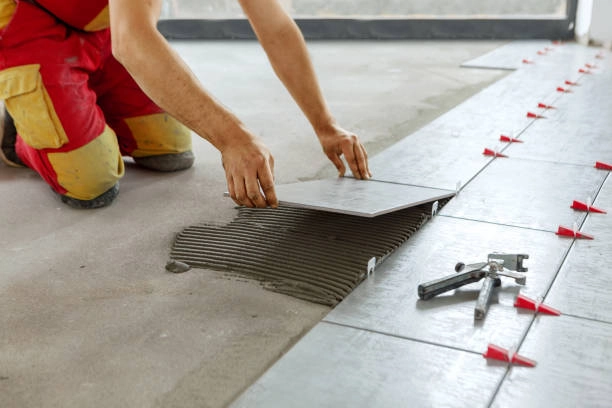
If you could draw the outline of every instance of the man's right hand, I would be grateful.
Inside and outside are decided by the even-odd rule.
[[[231,197],[237,204],[252,207],[264,208],[269,206],[275,208],[279,205],[274,186],[274,159],[265,145],[255,138],[247,142],[236,144],[226,147],[222,151],[222,161],[226,174],[228,190]]]

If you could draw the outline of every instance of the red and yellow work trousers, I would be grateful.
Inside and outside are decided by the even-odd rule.
[[[185,152],[191,150],[191,136],[189,130],[164,112],[145,95],[128,73],[112,56],[109,30],[87,32],[71,29],[39,7],[24,1],[0,0],[0,96],[13,119],[17,130],[16,152],[22,162],[35,171],[58,193],[81,200],[90,200],[110,189],[122,177],[124,170],[122,156],[142,157]]]

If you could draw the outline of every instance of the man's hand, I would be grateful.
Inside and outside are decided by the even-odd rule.
[[[324,152],[337,168],[340,176],[344,176],[346,169],[344,163],[341,158],[343,154],[355,178],[360,179],[369,179],[372,175],[369,169],[366,149],[361,143],[356,135],[336,125],[331,125],[324,130],[318,131],[318,137]]]
[[[246,143],[235,144],[222,150],[222,160],[226,175],[228,190],[231,197],[237,204],[252,207],[264,208],[270,206],[276,208],[278,203],[274,187],[274,160],[268,149],[259,141],[255,139]]]

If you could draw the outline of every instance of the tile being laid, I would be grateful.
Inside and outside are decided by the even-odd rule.
[[[563,313],[612,323],[612,275],[610,271],[610,261],[612,257],[612,178],[608,177],[593,205],[608,212],[604,214],[590,213],[582,230],[593,235],[596,239],[587,241],[580,240],[574,244],[545,301]]]
[[[542,295],[548,290],[571,244],[571,240],[565,240],[552,233],[437,216],[394,253],[331,312],[324,320],[330,322],[476,352],[483,352],[490,341],[505,347],[520,341],[532,320],[533,314],[520,312],[512,306],[519,290],[529,290],[531,294]],[[524,264],[528,268],[526,285],[522,286],[507,278],[503,279],[501,289],[495,294],[485,320],[474,321],[474,307],[483,281],[473,283],[425,301],[418,298],[417,289],[419,284],[456,273],[454,268],[457,261],[467,264],[486,261],[488,254],[495,252],[528,254],[529,258]]]
[[[576,212],[570,208],[573,200],[594,196],[602,184],[606,174],[592,167],[518,159],[511,156],[507,158],[497,158],[475,179],[462,190],[458,197],[444,207],[440,214],[450,216],[501,224],[556,232],[559,224],[572,228],[575,222],[579,227],[585,219],[585,214]]]
[[[473,407],[486,406],[506,371],[506,366],[502,364],[488,364],[480,354],[470,353],[325,323],[320,323],[237,399],[230,407],[236,408],[243,407],[317,407],[326,408],[349,407],[380,408],[407,406],[424,407]]]
[[[333,212],[366,217],[372,217],[453,196],[454,191],[381,182],[372,180],[364,181],[346,177],[345,178],[327,179],[281,185],[276,186],[276,192],[280,204],[289,206]]]
[[[609,407],[612,401],[612,325],[568,316],[554,317],[539,315],[520,348],[519,353],[538,362],[536,367],[527,369],[523,367],[514,366],[510,370],[491,406],[498,407]]]

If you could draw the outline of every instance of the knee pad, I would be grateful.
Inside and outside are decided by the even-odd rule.
[[[105,207],[111,204],[118,195],[119,193],[119,184],[118,181],[115,185],[105,192],[98,196],[92,199],[88,200],[82,200],[70,197],[65,195],[61,195],[61,201],[71,207],[77,209],[93,209]]]

